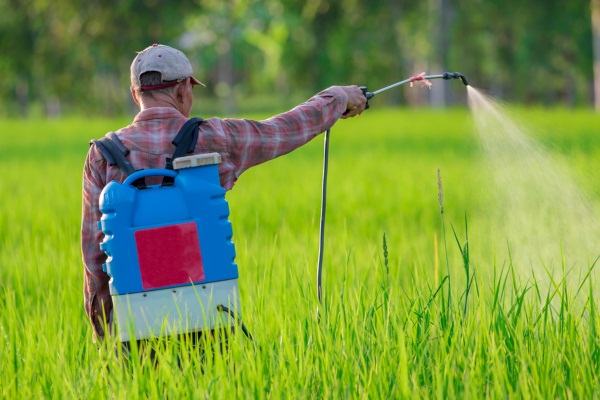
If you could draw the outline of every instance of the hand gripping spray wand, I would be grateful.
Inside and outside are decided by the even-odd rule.
[[[326,203],[326,195],[329,149],[329,144],[330,128],[325,132],[324,147],[324,160],[322,186],[322,199],[320,221],[320,236],[318,262],[317,275],[317,290],[319,303],[322,304],[322,268],[324,241],[324,234]],[[452,73],[447,72],[437,75],[428,75],[420,74],[398,82],[370,93],[365,86],[360,87],[363,93],[367,99],[367,103],[365,109],[369,108],[368,100],[378,94],[398,86],[408,83],[423,81],[426,85],[431,86],[429,80],[436,79],[442,79],[446,80],[453,79],[459,79],[463,82],[465,86],[469,86],[467,80],[461,73],[456,72]]]

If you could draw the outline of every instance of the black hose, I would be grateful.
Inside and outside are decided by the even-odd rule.
[[[234,312],[227,307],[221,304],[220,303],[217,307],[217,311],[221,312],[225,312],[230,315],[233,319],[239,323],[243,333],[252,341],[254,341],[253,337],[252,336],[247,329],[242,320],[240,316],[235,314]]]
[[[329,147],[330,128],[326,130],[324,140],[324,162],[323,167],[322,190],[322,197],[320,221],[320,234],[319,249],[317,273],[317,291],[319,303],[322,304],[322,269],[324,245],[325,220],[326,210],[326,201],[327,179],[328,169]]]

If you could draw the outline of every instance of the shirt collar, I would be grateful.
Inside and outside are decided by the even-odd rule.
[[[139,112],[134,119],[134,123],[151,120],[162,119],[185,118],[177,109],[170,107],[152,107]]]

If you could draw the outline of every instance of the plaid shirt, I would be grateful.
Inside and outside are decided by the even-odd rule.
[[[331,87],[290,111],[262,121],[210,118],[200,125],[196,153],[219,152],[222,158],[219,168],[221,185],[227,190],[231,189],[240,175],[249,168],[290,152],[306,143],[332,126],[346,109],[347,95],[340,87]],[[84,267],[84,295],[85,309],[98,336],[103,337],[102,322],[102,313],[111,314],[112,304],[108,284],[110,277],[101,269],[107,255],[98,248],[104,234],[96,226],[101,217],[99,206],[100,193],[107,183],[113,180],[123,182],[127,176],[116,166],[109,166],[95,145],[91,145],[84,164],[83,179],[81,243]],[[132,124],[115,132],[130,151],[128,158],[135,169],[164,168],[166,157],[171,157],[175,149],[171,142],[187,119],[175,109],[162,107],[143,110],[135,118]],[[150,184],[158,183],[159,177],[147,179]]]

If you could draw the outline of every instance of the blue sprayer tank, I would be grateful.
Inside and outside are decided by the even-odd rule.
[[[112,181],[103,190],[100,197],[100,208],[102,215],[99,225],[105,236],[100,248],[108,255],[104,268],[111,278],[110,288],[119,336],[122,341],[198,331],[235,323],[217,309],[220,304],[231,310],[239,310],[239,300],[237,283],[238,271],[235,261],[235,249],[232,240],[232,226],[228,219],[229,209],[225,196],[225,190],[220,185],[218,170],[219,153],[212,153],[178,158],[173,162],[174,170],[151,169],[134,172],[122,183]],[[153,185],[141,190],[134,185],[135,181],[148,177],[166,177],[174,178],[172,185]]]

